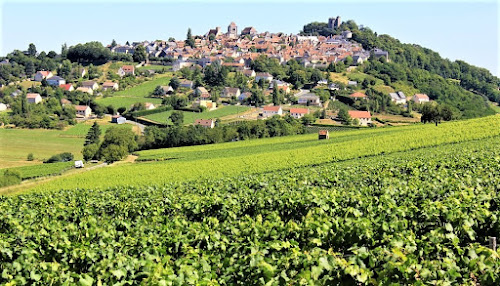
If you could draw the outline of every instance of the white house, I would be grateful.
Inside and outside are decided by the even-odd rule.
[[[391,101],[395,102],[397,104],[405,104],[406,102],[406,97],[403,92],[399,91],[400,92],[393,93],[389,93],[390,98],[391,96]]]
[[[42,98],[40,94],[36,93],[28,93],[26,96],[28,103],[33,103],[37,104],[41,102],[42,100]]]
[[[241,92],[239,88],[237,88],[225,87],[222,94],[222,97],[230,98],[234,96],[234,97],[238,98],[240,96]]]
[[[415,103],[421,104],[424,103],[429,102],[429,97],[425,94],[415,94],[412,99]]]
[[[135,75],[135,67],[132,65],[122,65],[124,66],[120,67],[117,73],[119,75],[122,77],[126,75],[132,74],[130,75]]]
[[[75,90],[78,91],[90,94],[91,95],[93,94],[93,90],[91,88],[85,87],[79,87]]]
[[[359,121],[359,125],[364,126],[366,126],[372,122],[371,119],[371,115],[369,111],[363,111],[349,110],[348,112],[350,117],[353,119],[357,119]]]
[[[89,80],[91,81],[86,81],[82,82],[82,87],[84,87],[91,88],[93,91],[98,89],[99,87],[98,83],[95,81],[93,81]]]
[[[76,115],[79,117],[88,118],[90,115],[92,110],[91,109],[89,106],[79,105],[75,105]]]
[[[34,80],[40,82],[44,79],[47,79],[53,76],[52,72],[50,71],[39,71],[35,74],[34,79]]]
[[[66,84],[66,80],[64,78],[57,76],[53,76],[48,79],[47,78],[47,83],[52,86],[58,86]]]
[[[263,79],[269,82],[271,82],[273,80],[273,76],[270,74],[266,72],[262,73],[257,73],[255,77],[255,82],[258,82]]]
[[[211,101],[212,100],[206,100],[200,99],[194,102],[193,103],[193,107],[204,107],[208,110],[214,110],[217,108],[217,104],[216,103]]]
[[[307,114],[309,114],[309,109],[305,108],[291,108],[290,111],[290,115],[295,118],[298,119],[299,119],[306,115]]]
[[[283,112],[281,106],[264,106],[262,116],[265,118],[271,117],[275,115],[279,115],[281,116]]]
[[[102,88],[104,91],[109,90],[118,90],[119,88],[119,87],[118,83],[114,82],[107,81],[102,84]]]
[[[321,105],[320,99],[319,96],[315,95],[311,93],[309,93],[298,97],[298,104],[303,105],[317,105],[317,106]]]

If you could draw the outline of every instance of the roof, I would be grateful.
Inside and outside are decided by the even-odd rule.
[[[82,86],[92,86],[98,83],[95,81],[93,81],[89,80],[91,81],[86,81],[82,82]]]
[[[277,112],[282,108],[279,106],[264,106],[263,109],[265,111],[273,111]]]
[[[290,113],[294,113],[307,114],[309,113],[309,109],[305,108],[291,108],[290,111]]]
[[[359,98],[365,98],[367,97],[366,94],[360,92],[356,92],[352,94],[351,93],[350,97]]]
[[[365,111],[349,110],[348,112],[351,118],[371,118],[371,115],[369,111]]]
[[[196,88],[202,93],[208,93],[208,92],[205,87],[203,87],[201,86]]]
[[[35,98],[41,95],[38,93],[28,93],[26,96],[26,98],[34,99]]]
[[[429,99],[429,97],[425,94],[415,94],[414,96],[418,98],[419,99]]]
[[[75,109],[78,111],[84,111],[88,108],[89,108],[91,107],[84,105],[86,106],[82,105],[75,105]]]
[[[45,77],[48,76],[51,72],[52,71],[39,71],[37,72],[41,74]]]
[[[132,65],[123,65],[122,68],[122,70],[127,72],[132,71],[134,71],[134,66]]]
[[[59,76],[52,76],[54,77],[50,77],[48,80],[48,81],[57,80],[63,80],[65,79]]]
[[[225,92],[232,93],[237,93],[239,90],[239,88],[226,87],[224,88]]]
[[[195,121],[195,125],[210,126],[214,123],[214,120],[210,119],[196,119]]]
[[[72,84],[64,84],[60,85],[61,88],[68,91],[72,86]]]
[[[320,135],[326,135],[330,132],[327,130],[319,130],[318,133]]]
[[[118,83],[112,82],[104,82],[102,85],[102,86],[107,87],[112,87]]]
[[[61,104],[72,104],[72,102],[67,99],[63,98],[60,100]]]

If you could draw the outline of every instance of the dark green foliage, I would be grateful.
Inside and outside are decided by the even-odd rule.
[[[27,161],[33,161],[34,160],[34,156],[33,153],[29,153],[27,156]]]
[[[90,42],[83,44],[78,44],[75,46],[71,46],[68,50],[67,57],[71,62],[85,63],[102,64],[106,62],[110,59],[111,55],[110,51],[99,42],[93,41],[95,42]]]
[[[137,140],[136,136],[131,129],[115,126],[108,128],[104,136],[104,139],[102,143],[99,148],[98,154],[96,157],[100,159],[103,159],[108,162],[114,162],[122,159],[129,153],[137,149]],[[93,149],[88,151],[89,157],[92,153]]]
[[[190,27],[187,32],[187,34],[185,42],[186,45],[192,47],[190,48],[194,48],[195,46],[195,42],[193,36],[192,38],[191,29]]]
[[[3,187],[18,184],[21,182],[22,178],[21,179],[21,174],[20,172],[16,170],[6,169],[7,170],[3,171],[3,174],[0,174],[0,187]]]
[[[145,47],[142,45],[140,45],[136,47],[134,52],[133,57],[134,62],[141,62],[146,61],[147,57],[147,55]]]
[[[51,163],[64,162],[68,162],[73,160],[74,158],[73,154],[72,154],[68,152],[64,152],[56,155],[54,155],[44,162],[45,163]]]
[[[169,85],[170,86],[171,86],[174,91],[178,89],[180,87],[180,83],[179,79],[175,76],[170,80]]]
[[[94,122],[94,123],[87,134],[85,140],[84,146],[92,144],[96,144],[98,143],[100,138],[101,132],[99,125],[97,122]]]
[[[171,121],[174,126],[180,126],[183,124],[184,116],[183,112],[181,111],[173,111],[171,115],[169,116],[169,120]]]

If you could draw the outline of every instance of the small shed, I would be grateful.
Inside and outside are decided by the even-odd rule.
[[[318,139],[320,140],[325,139],[329,139],[329,131],[327,130],[319,130],[318,133]]]
[[[74,164],[75,168],[83,168],[84,166],[84,165],[83,161],[79,160],[75,161]]]
[[[112,116],[111,122],[114,123],[118,124],[122,124],[126,122],[126,118],[123,117],[119,115],[114,115],[116,116]]]

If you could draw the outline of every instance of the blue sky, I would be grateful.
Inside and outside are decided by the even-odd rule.
[[[416,43],[434,50],[449,59],[461,59],[475,65],[487,68],[495,74],[500,76],[499,57],[499,6],[496,1],[456,2],[447,1],[439,2],[426,1],[418,3],[400,0],[379,2],[360,1],[356,2],[324,1],[319,0],[310,2],[276,0],[272,1],[255,0],[251,2],[245,1],[178,1],[102,0],[53,2],[37,1],[15,1],[3,0],[1,8],[1,34],[0,56],[16,49],[26,49],[29,43],[33,42],[39,51],[59,50],[65,41],[68,45],[95,40],[108,44],[113,39],[120,43],[145,40],[166,39],[171,36],[184,40],[188,26],[192,28],[194,34],[203,34],[212,27],[219,26],[225,30],[230,21],[235,21],[240,30],[246,26],[253,26],[259,31],[297,33],[302,29],[303,25],[312,21],[327,21],[328,17],[340,15],[342,20],[353,19],[358,23],[369,27],[380,34],[389,34],[407,43]]]

